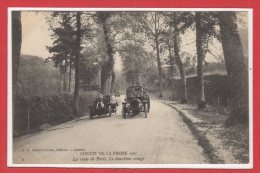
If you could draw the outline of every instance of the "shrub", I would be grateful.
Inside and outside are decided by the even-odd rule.
[[[69,121],[76,118],[73,114],[73,109],[72,111],[73,103],[73,95],[63,94],[65,95],[47,96],[43,96],[21,97],[17,97],[15,102],[14,117],[15,115],[14,130],[18,136],[28,133],[38,131],[42,129],[42,125],[48,126],[49,125],[55,125]],[[94,97],[90,95],[85,95],[83,96],[79,96],[79,111],[81,116],[88,112],[88,107],[91,103]],[[29,130],[28,127],[28,121],[29,123]]]

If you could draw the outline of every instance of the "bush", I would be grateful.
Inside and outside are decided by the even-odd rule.
[[[17,87],[17,92],[19,96],[29,97],[36,96],[47,96],[56,95],[59,90],[59,69],[54,67],[52,62],[50,62],[44,63],[44,59],[36,56],[24,55],[22,55],[20,61],[19,67],[19,71]]]
[[[38,131],[42,129],[41,125],[55,125],[69,121],[76,118],[73,114],[73,95],[64,94],[66,95],[46,96],[18,97],[15,102],[14,113],[15,118],[14,127],[17,136],[19,136],[28,133]],[[80,115],[84,115],[88,111],[88,107],[91,103],[94,97],[85,95],[83,96],[79,96],[79,109]],[[28,127],[28,118],[29,120],[29,130]]]

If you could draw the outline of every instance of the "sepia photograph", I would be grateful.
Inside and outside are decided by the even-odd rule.
[[[8,8],[8,39],[9,43],[8,56],[8,136],[8,164],[12,167],[68,167],[121,168],[252,168],[253,157],[252,138],[253,129],[252,116],[252,9],[195,9],[130,8],[126,9],[114,8],[57,8],[53,9],[35,8]]]

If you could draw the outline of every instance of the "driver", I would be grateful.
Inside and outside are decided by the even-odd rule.
[[[96,109],[100,108],[104,108],[103,97],[103,95],[98,91],[97,90],[96,101]]]

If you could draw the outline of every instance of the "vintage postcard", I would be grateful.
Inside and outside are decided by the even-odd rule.
[[[252,9],[156,9],[142,8],[138,9],[96,8],[81,9],[77,8],[8,8],[9,32],[8,67],[9,71],[8,102],[8,165],[16,167],[43,167],[154,168],[252,168],[252,112]]]

